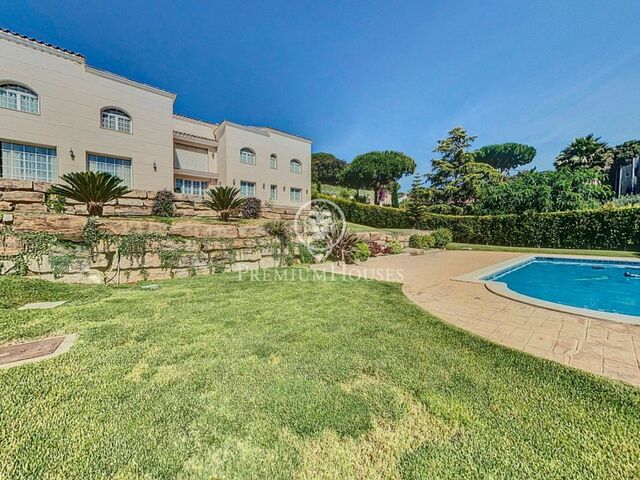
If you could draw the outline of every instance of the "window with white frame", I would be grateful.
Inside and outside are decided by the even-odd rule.
[[[190,195],[203,196],[208,189],[208,181],[203,181],[195,180],[184,178],[175,178],[175,192]]]
[[[270,168],[273,169],[277,169],[277,156],[274,154],[273,153],[270,157]]]
[[[250,164],[254,165],[256,163],[256,159],[255,152],[248,148],[244,148],[240,150],[240,162],[246,164]]]
[[[294,159],[290,161],[290,172],[295,173],[302,173],[302,166],[300,161],[295,159]]]
[[[277,200],[278,194],[278,189],[277,185],[270,185],[270,200]]]
[[[0,86],[0,107],[35,114],[39,114],[39,102],[38,95],[33,91],[23,86],[15,84],[4,84]]]
[[[124,111],[112,108],[110,108],[101,110],[101,126],[103,128],[126,133],[132,133],[132,124],[131,117],[126,113]]]
[[[132,163],[131,159],[126,159],[94,154],[87,154],[88,166],[89,171],[106,172],[118,177],[122,179],[124,184],[128,187],[132,187]]]
[[[54,148],[20,144],[8,142],[0,142],[0,178],[18,179],[50,182],[54,182],[57,178],[57,162],[56,149]]]
[[[256,184],[253,182],[241,181],[240,184],[240,192],[243,197],[255,197],[256,188]]]
[[[302,189],[300,188],[292,188],[294,187],[290,188],[290,200],[292,201],[296,201],[298,202],[302,200]]]

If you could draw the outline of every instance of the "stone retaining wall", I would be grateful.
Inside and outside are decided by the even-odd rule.
[[[41,182],[22,180],[0,179],[0,212],[33,213],[45,213],[49,211],[46,203],[46,193],[52,184],[45,182]],[[103,212],[105,216],[150,216],[157,191],[134,190],[121,198],[106,205]],[[175,199],[176,211],[179,216],[217,217],[217,213],[203,205],[203,197],[175,193]],[[289,207],[262,206],[262,218],[290,220],[294,219],[297,209]],[[66,214],[87,216],[87,211],[85,206],[74,201],[67,200]]]
[[[203,220],[191,219],[176,220],[170,223],[143,219],[109,218],[99,218],[96,225],[101,232],[117,236],[140,234],[152,234],[154,239],[148,251],[140,258],[120,257],[114,245],[103,241],[98,243],[93,254],[84,242],[82,231],[87,221],[86,217],[69,214],[26,214],[17,212],[13,214],[10,222],[0,227],[11,233],[4,235],[0,244],[0,275],[15,269],[15,256],[20,254],[24,246],[19,236],[26,232],[53,234],[65,242],[57,244],[39,260],[29,259],[27,274],[49,280],[82,283],[120,283],[133,282],[145,279],[160,279],[177,276],[208,274],[219,271],[237,271],[280,266],[283,262],[278,243],[258,224],[218,224]],[[374,232],[357,234],[363,241],[380,243],[384,245],[397,241],[404,247],[408,246],[409,235],[394,235]],[[179,252],[180,260],[170,269],[162,260],[166,252]],[[63,275],[56,278],[54,264],[68,257],[68,266]],[[290,254],[296,259],[298,251],[295,247]]]

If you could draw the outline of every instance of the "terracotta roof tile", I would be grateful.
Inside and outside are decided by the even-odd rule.
[[[182,114],[174,113],[174,117],[176,117],[180,118],[180,117],[184,118],[188,120],[192,120],[201,123],[214,126],[215,127],[219,124],[212,122],[200,119],[186,115]]]
[[[259,126],[255,126],[251,128],[253,128],[270,130],[288,135],[305,140],[311,142],[314,140],[299,135],[293,134],[289,132],[276,128],[268,126],[263,126],[257,127]]]
[[[208,142],[216,142],[215,138],[210,138],[199,136],[184,132],[174,130],[173,133],[178,136],[184,138],[188,138],[196,140],[204,140]]]
[[[82,54],[69,50],[57,46],[49,43],[44,42],[10,30],[6,29],[0,27],[0,32],[6,33],[27,41],[36,43],[40,45],[54,49],[67,54],[75,56],[82,59],[86,58]]]

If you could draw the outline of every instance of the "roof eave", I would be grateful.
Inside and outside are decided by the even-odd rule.
[[[85,64],[85,57],[78,53],[44,42],[38,40],[6,29],[0,28],[0,39],[4,39],[20,45],[28,47],[50,54],[81,64]]]

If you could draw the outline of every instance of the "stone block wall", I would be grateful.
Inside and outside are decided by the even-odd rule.
[[[22,180],[0,179],[0,212],[33,213],[45,213],[49,211],[46,203],[46,192],[50,189],[51,183]],[[155,197],[157,192],[140,190],[134,190],[121,198],[106,205],[103,212],[105,216],[151,216]],[[203,197],[175,193],[177,216],[217,217],[217,213],[203,205]],[[295,217],[297,209],[289,207],[263,206],[262,211],[262,218],[291,220]],[[65,214],[87,216],[86,206],[71,200],[67,200]]]
[[[0,274],[10,271],[15,265],[15,258],[23,248],[19,235],[26,232],[53,234],[65,242],[55,246],[38,260],[30,259],[28,263],[28,274],[49,280],[83,283],[122,283],[143,280],[212,273],[216,271],[236,271],[244,269],[270,268],[280,265],[280,257],[273,241],[259,225],[234,225],[207,223],[195,219],[191,220],[185,219],[171,224],[151,220],[102,217],[95,224],[101,232],[115,236],[129,235],[134,233],[150,234],[149,249],[144,255],[133,258],[118,255],[117,247],[106,241],[98,242],[93,253],[83,242],[82,230],[88,218],[69,214],[28,214],[14,213],[12,223],[0,227],[10,229],[11,234],[6,234],[0,243]],[[54,262],[67,255],[69,264],[62,276],[54,278]],[[179,252],[180,258],[171,268],[163,264],[163,254],[168,251]]]
[[[61,240],[39,259],[29,258],[26,274],[49,280],[80,283],[122,283],[193,275],[208,274],[219,271],[234,271],[276,267],[283,264],[277,242],[258,224],[220,224],[194,218],[179,219],[169,223],[153,220],[116,217],[104,217],[97,219],[96,228],[111,238],[134,234],[148,234],[150,241],[149,248],[144,255],[132,258],[119,254],[116,246],[106,241],[97,242],[93,252],[85,243],[82,232],[88,218],[72,214],[28,213],[14,212],[10,223],[0,225],[0,231],[5,232],[0,240],[0,275],[16,269],[16,257],[24,248],[20,235],[26,232],[48,234],[53,234]],[[383,245],[398,242],[404,247],[408,246],[409,236],[374,232],[357,234],[364,242],[377,242]],[[169,267],[163,259],[167,252],[179,252],[179,260]],[[66,260],[64,274],[57,275],[55,264],[62,260]],[[298,253],[295,248],[291,253],[295,257]]]

